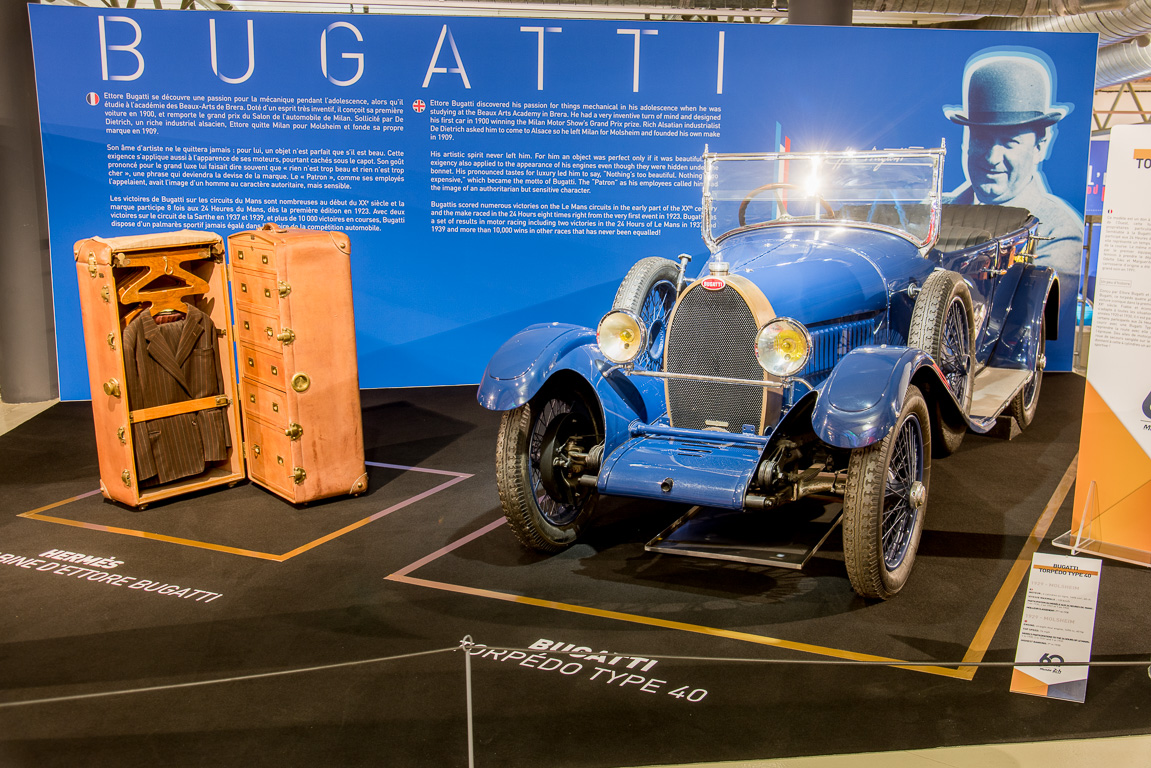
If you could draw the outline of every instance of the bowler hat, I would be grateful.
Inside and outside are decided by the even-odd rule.
[[[964,102],[962,106],[944,106],[943,111],[948,119],[958,124],[968,126],[1027,126],[1042,127],[1056,123],[1068,114],[1070,107],[1051,103],[1051,76],[1046,66],[1036,59],[1022,55],[1003,55],[983,58],[969,63],[964,75]]]

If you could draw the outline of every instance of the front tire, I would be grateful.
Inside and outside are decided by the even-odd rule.
[[[908,338],[908,345],[928,352],[939,367],[964,414],[969,414],[973,395],[975,364],[972,303],[968,286],[957,273],[946,271],[935,271],[926,280],[915,302]],[[967,431],[967,423],[949,424],[937,404],[933,420],[935,457],[945,457],[955,452],[961,444]]]
[[[576,392],[541,393],[524,405],[503,414],[496,449],[496,479],[503,511],[516,537],[526,548],[551,554],[567,548],[577,540],[582,526],[592,513],[597,497],[595,489],[577,484],[578,475],[571,472],[570,454],[573,448],[586,453],[604,440],[598,415]]]
[[[853,588],[862,597],[886,599],[895,595],[904,587],[912,569],[924,522],[930,474],[931,432],[928,407],[919,389],[913,385],[908,387],[896,425],[882,441],[851,452],[844,502],[843,531],[845,565]]]
[[[662,370],[666,335],[666,326],[677,297],[677,284],[679,276],[679,267],[677,263],[660,257],[648,257],[637,262],[628,272],[617,291],[613,304],[613,310],[626,310],[638,316],[646,327],[649,341],[648,348],[635,359],[634,368],[643,371]]]

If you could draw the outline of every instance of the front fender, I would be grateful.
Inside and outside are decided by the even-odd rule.
[[[605,455],[629,437],[629,424],[636,419],[646,423],[661,415],[665,409],[662,383],[654,379],[628,377],[621,369],[605,375],[612,365],[602,354],[595,342],[595,332],[585,327],[559,323],[531,325],[504,343],[489,362],[479,387],[477,398],[481,405],[491,410],[506,411],[519,407],[535,396],[547,382],[566,376],[578,376],[595,392],[601,409],[606,438]],[[568,380],[563,386],[576,384]]]
[[[919,349],[904,347],[860,347],[845,355],[823,385],[811,417],[813,431],[823,442],[839,448],[852,449],[864,447],[879,441],[894,427],[909,385],[927,376],[931,389],[949,392],[941,375],[928,354]],[[944,396],[957,409],[953,397]]]
[[[1046,305],[1053,290],[1058,291],[1058,281],[1055,271],[1047,267],[1029,266],[1021,277],[1013,297],[999,341],[988,363],[993,367],[1031,370],[1035,368]],[[1052,312],[1048,317],[1047,338],[1058,338],[1058,312]]]
[[[498,349],[489,362],[480,384],[478,395],[478,402],[488,409],[500,411],[510,410],[528,401],[548,377],[558,369],[571,367],[569,357],[573,352],[595,342],[595,332],[585,327],[561,323],[531,325],[513,336]]]

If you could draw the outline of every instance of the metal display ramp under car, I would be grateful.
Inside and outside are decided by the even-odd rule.
[[[659,553],[690,556],[772,566],[791,569],[801,569],[827,539],[841,521],[842,505],[838,498],[813,496],[802,499],[777,510],[751,511],[695,506],[644,546],[646,551]]]
[[[780,510],[750,511],[695,506],[644,546],[646,551],[765,565],[800,570],[823,544],[841,521],[842,505],[838,498],[813,496],[793,503]],[[987,432],[1028,380],[1030,370],[990,368],[981,371],[976,377],[970,417],[973,426]]]

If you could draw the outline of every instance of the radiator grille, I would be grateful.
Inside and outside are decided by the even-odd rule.
[[[758,329],[754,315],[739,293],[729,285],[716,292],[697,287],[686,292],[680,301],[668,334],[666,368],[668,372],[757,380],[763,380],[765,374],[754,356],[754,340]],[[763,418],[764,389],[758,387],[711,382],[667,380],[669,412],[673,426],[691,429],[718,429],[739,433],[745,424],[758,428]]]
[[[799,376],[814,385],[826,378],[842,358],[850,351],[859,346],[884,342],[876,338],[875,328],[878,322],[876,317],[868,317],[862,319],[820,327],[808,328],[812,338],[813,353],[811,358]]]

